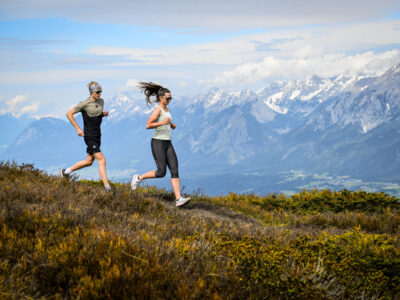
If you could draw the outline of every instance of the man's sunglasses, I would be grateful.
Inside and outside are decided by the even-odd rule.
[[[97,91],[96,94],[101,94],[103,92],[101,91]]]
[[[171,101],[172,99],[172,97],[168,97],[170,98],[164,98],[168,101]]]

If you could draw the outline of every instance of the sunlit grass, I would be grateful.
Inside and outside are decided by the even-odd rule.
[[[0,163],[0,298],[35,298],[54,299],[58,298],[161,299],[262,299],[268,297],[285,299],[292,298],[312,299],[363,298],[400,298],[400,249],[399,236],[400,226],[400,200],[382,193],[319,190],[304,191],[293,196],[277,195],[260,196],[231,194],[219,197],[209,197],[205,195],[192,195],[193,201],[181,209],[175,207],[172,192],[146,185],[133,192],[127,184],[113,184],[114,194],[105,193],[100,182],[81,180],[67,181],[47,174],[28,165]]]

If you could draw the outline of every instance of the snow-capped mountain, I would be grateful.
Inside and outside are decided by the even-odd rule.
[[[115,121],[119,121],[131,118],[135,115],[141,115],[146,114],[150,111],[145,102],[144,99],[135,98],[126,93],[119,93],[108,100],[107,98],[105,104],[107,110],[109,111],[109,120]]]
[[[400,78],[400,64],[393,67],[381,76],[362,76],[346,77],[342,75],[334,78],[324,79],[314,76],[304,80],[282,81],[275,82],[256,92],[246,89],[240,92],[227,92],[215,87],[206,92],[193,97],[174,98],[171,107],[178,110],[179,114],[189,115],[200,114],[204,117],[219,114],[233,107],[237,107],[241,110],[251,114],[259,124],[274,123],[281,125],[285,115],[290,116],[292,126],[275,129],[278,134],[286,134],[299,124],[292,120],[307,120],[307,124],[314,124],[316,128],[322,130],[333,124],[340,124],[344,126],[351,124],[359,124],[365,133],[385,121],[393,112],[398,111],[398,97],[399,89],[397,83]],[[115,121],[125,120],[135,115],[148,115],[153,108],[147,106],[143,96],[134,98],[126,93],[120,93],[107,100],[110,113],[109,119]],[[378,101],[386,96],[386,102]],[[313,114],[317,109],[319,113]],[[277,126],[269,124],[273,127],[283,127]]]
[[[229,92],[214,88],[195,97],[174,97],[170,105],[173,121],[178,127],[173,133],[173,143],[178,154],[181,173],[198,178],[215,174],[238,173],[228,178],[240,178],[240,174],[259,174],[271,176],[280,172],[290,172],[296,170],[342,175],[371,180],[400,182],[400,63],[382,74],[367,76],[362,74],[352,77],[319,78],[315,76],[301,80],[275,82],[255,92],[247,89],[239,92]],[[121,92],[110,99],[105,99],[105,107],[109,112],[109,117],[104,119],[102,127],[103,136],[101,147],[107,158],[107,165],[110,170],[146,170],[154,167],[149,144],[153,131],[145,129],[146,120],[154,107],[147,107],[144,95],[134,96]],[[28,145],[30,140],[28,133],[42,128],[36,124],[33,129],[29,126],[6,151],[7,157],[18,154],[17,160],[32,162],[32,154],[17,142],[26,138]],[[39,156],[60,141],[48,131],[35,144],[35,161],[38,166],[46,168],[47,158]],[[56,147],[59,158],[70,156],[71,150],[65,152],[62,147]],[[62,132],[64,127],[57,124],[57,130]],[[258,179],[259,190],[264,181]],[[72,130],[70,126],[65,126],[68,132]],[[73,137],[80,144],[79,138]]]
[[[323,102],[330,97],[332,97],[340,93],[348,87],[355,78],[347,78],[343,76],[339,76],[331,79],[323,79],[316,76],[313,76],[304,80],[284,81],[276,82],[257,92],[259,96],[266,105],[279,114],[288,114],[295,115],[297,114],[305,116],[311,113],[319,103]]]
[[[330,98],[328,103],[320,107],[317,114],[313,115],[307,123],[312,126],[321,131],[335,124],[343,128],[348,125],[353,125],[358,126],[363,133],[366,133],[386,122],[394,121],[399,116],[400,108],[400,64],[390,69],[382,75],[378,77],[361,77],[354,81],[347,89],[340,93],[335,97]]]

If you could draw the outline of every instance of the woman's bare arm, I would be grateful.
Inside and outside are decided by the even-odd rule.
[[[155,108],[152,113],[148,119],[146,126],[146,129],[152,129],[160,126],[165,125],[170,123],[170,118],[166,118],[161,122],[156,122],[161,113],[160,108]]]

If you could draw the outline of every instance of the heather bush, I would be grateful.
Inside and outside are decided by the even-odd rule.
[[[399,200],[382,193],[339,191],[306,191],[292,196],[276,195],[259,196],[230,194],[226,196],[212,197],[193,195],[193,201],[179,210],[174,206],[173,195],[170,191],[149,186],[140,187],[135,193],[125,183],[113,183],[114,193],[105,193],[100,182],[75,179],[69,182],[36,169],[31,165],[20,165],[2,162],[0,166],[0,298],[16,299],[27,298],[60,299],[261,299],[269,297],[275,299],[400,299],[400,281]]]

